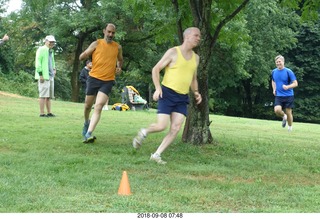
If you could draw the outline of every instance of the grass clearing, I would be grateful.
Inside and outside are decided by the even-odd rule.
[[[319,140],[320,126],[315,124],[295,123],[293,132],[289,133],[281,127],[281,121],[270,121],[212,115],[211,131],[216,143],[199,147],[182,143],[181,138],[182,131],[174,143],[161,156],[169,164],[162,166],[149,161],[150,156],[160,143],[165,133],[150,134],[139,151],[134,151],[131,145],[132,139],[140,128],[148,125],[156,120],[156,111],[103,111],[101,119],[94,133],[98,139],[94,144],[83,144],[81,134],[83,123],[83,104],[58,101],[52,101],[52,108],[57,117],[53,118],[39,118],[37,99],[0,94],[0,212],[33,213],[39,212],[112,213],[155,212],[215,213],[219,212],[250,213],[265,212],[280,213],[319,213],[320,198],[320,145]],[[117,193],[122,174],[125,169],[128,174],[132,196],[119,196]]]

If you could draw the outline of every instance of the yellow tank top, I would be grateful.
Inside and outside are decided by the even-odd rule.
[[[194,51],[190,60],[186,60],[183,56],[181,52],[180,47],[175,47],[177,51],[177,58],[176,62],[173,66],[169,67],[167,66],[165,69],[165,74],[162,83],[165,86],[171,89],[180,94],[188,94],[192,80],[193,77],[197,67],[196,58]]]
[[[92,69],[89,74],[92,77],[96,78],[100,80],[107,81],[115,80],[116,65],[118,53],[119,46],[118,43],[114,42],[108,43],[103,39],[98,39],[97,42],[97,46],[95,50],[92,55]]]

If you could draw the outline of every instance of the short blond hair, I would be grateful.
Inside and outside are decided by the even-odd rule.
[[[277,59],[283,59],[281,60],[285,61],[285,58],[281,55],[279,55],[275,57],[275,61],[279,60]]]
[[[199,30],[199,28],[195,27],[190,27],[186,29],[185,29],[183,33],[183,38],[184,38],[188,35],[192,33],[193,30]]]

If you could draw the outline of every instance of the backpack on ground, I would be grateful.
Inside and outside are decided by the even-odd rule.
[[[130,108],[127,104],[121,103],[116,103],[112,105],[112,110],[125,111],[130,110]]]

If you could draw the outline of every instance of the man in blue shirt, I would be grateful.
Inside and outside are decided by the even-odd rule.
[[[272,71],[272,83],[273,93],[275,97],[274,111],[276,115],[282,118],[282,127],[284,128],[288,121],[288,131],[292,131],[292,127],[293,119],[292,110],[294,107],[294,93],[293,88],[297,87],[298,83],[295,75],[291,69],[285,67],[284,64],[285,60],[283,56],[279,55],[275,59],[275,63],[277,68]],[[282,110],[285,109],[285,112]]]

